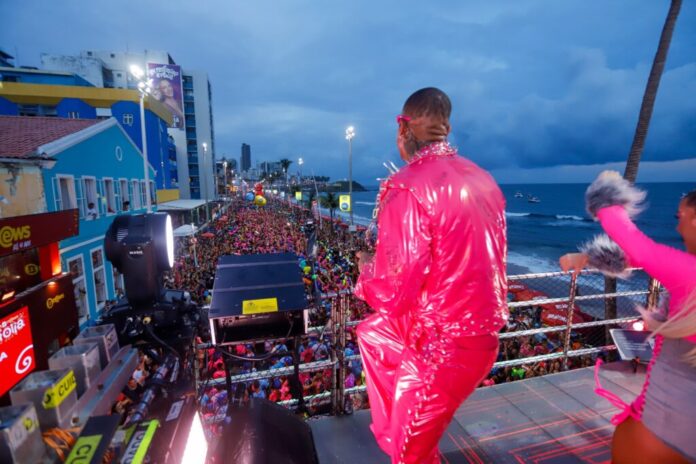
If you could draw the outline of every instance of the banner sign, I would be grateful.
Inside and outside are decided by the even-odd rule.
[[[28,306],[24,306],[18,310],[0,319],[0,397],[8,391],[35,368],[34,346],[31,331]]]
[[[62,240],[79,234],[79,228],[78,209],[22,216],[18,216],[0,220],[0,257],[24,250],[38,247]]]
[[[339,207],[341,211],[346,212],[350,212],[351,210],[351,200],[350,195],[340,195],[339,198]]]
[[[184,129],[183,95],[181,67],[177,65],[167,64],[148,63],[148,76],[152,81],[152,91],[151,96],[164,104],[171,113],[173,118],[173,127]]]

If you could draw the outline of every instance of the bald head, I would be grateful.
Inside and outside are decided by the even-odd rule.
[[[449,97],[442,91],[434,87],[430,87],[416,91],[406,100],[401,114],[409,117],[408,123],[400,124],[397,142],[402,158],[408,161],[415,152],[428,144],[435,142],[446,141],[450,131],[449,117],[451,113],[451,103]]]
[[[413,93],[406,101],[403,108],[403,113],[413,118],[424,116],[428,116],[434,119],[438,119],[448,123],[451,112],[451,103],[449,98],[442,90],[432,87],[428,87],[419,90]]]

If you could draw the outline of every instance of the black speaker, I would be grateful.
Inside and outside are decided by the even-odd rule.
[[[230,416],[218,441],[208,451],[207,462],[218,464],[318,464],[318,459],[314,444],[311,427],[287,409],[267,400],[252,398],[247,406],[237,407],[230,411]]]
[[[299,256],[289,253],[278,253],[274,254],[234,255],[221,256],[218,261],[208,317],[210,323],[212,343],[218,345],[225,345],[242,341],[261,340],[271,338],[283,338],[306,334],[307,314],[307,298],[301,270],[298,265]]]

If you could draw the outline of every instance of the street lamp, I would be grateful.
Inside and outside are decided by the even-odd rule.
[[[206,217],[206,221],[210,219],[209,212],[208,199],[208,195],[207,180],[204,172],[205,170],[205,163],[207,152],[207,143],[203,141],[202,145],[203,149],[203,156],[202,163],[199,163],[199,181],[202,177],[205,185],[205,195]],[[200,188],[200,181],[199,186]]]
[[[224,192],[224,195],[227,196],[228,189],[227,184],[227,162],[226,158],[223,162],[224,182],[223,188]]]
[[[298,160],[299,170],[299,179],[300,187],[302,184],[302,175],[301,168],[304,163],[303,158],[300,157]]]
[[[352,187],[352,140],[355,135],[355,131],[353,126],[350,126],[346,129],[345,134],[346,140],[348,140],[349,152],[349,187],[350,209],[350,223],[353,227],[353,210]]]
[[[137,82],[137,85],[140,96],[139,104],[140,106],[141,133],[143,162],[145,185],[146,203],[147,213],[152,213],[150,190],[148,160],[145,122],[144,99],[146,95],[150,95],[152,82],[150,79],[146,80],[143,80],[144,72],[138,65],[131,65],[130,68],[131,73]]]

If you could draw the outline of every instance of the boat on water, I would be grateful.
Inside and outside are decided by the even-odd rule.
[[[523,198],[524,196],[522,192],[518,191],[514,194],[515,199],[516,198]]]
[[[536,196],[529,194],[527,197],[527,201],[530,203],[540,203],[541,200]]]

